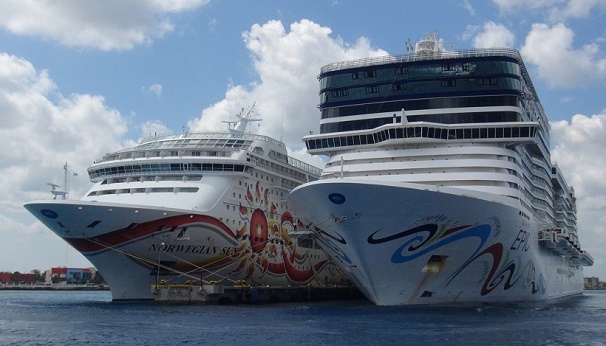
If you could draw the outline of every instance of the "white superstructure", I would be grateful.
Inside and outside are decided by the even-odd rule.
[[[245,132],[247,122],[256,120],[243,110],[238,123],[227,132],[185,133],[154,136],[141,141],[137,146],[108,154],[87,169],[94,185],[81,200],[32,201],[24,206],[49,228],[89,259],[109,284],[113,299],[154,299],[150,288],[154,283],[215,282],[225,285],[244,282],[254,285],[326,284],[343,282],[343,277],[317,245],[313,234],[305,230],[290,211],[286,199],[290,190],[302,183],[317,180],[319,169],[288,156],[283,143],[269,137]]]
[[[321,243],[348,276],[373,303],[386,305],[543,300],[581,293],[583,287],[582,266],[594,263],[591,256],[581,249],[577,233],[574,189],[567,185],[557,165],[550,161],[548,122],[519,53],[512,49],[484,49],[445,51],[442,43],[433,35],[418,44],[414,53],[341,62],[324,66],[319,76],[320,86],[321,133],[304,137],[309,153],[327,155],[329,159],[320,179],[295,188],[290,195],[291,206],[321,237]]]

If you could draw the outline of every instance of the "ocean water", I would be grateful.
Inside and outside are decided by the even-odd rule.
[[[547,304],[482,305],[465,307],[377,307],[364,301],[301,303],[286,303],[258,305],[188,306],[161,306],[151,302],[111,302],[110,292],[0,291],[0,345],[98,345],[168,345],[191,344],[226,345],[308,345],[312,344],[351,345],[606,345],[606,291],[587,291],[581,296]]]

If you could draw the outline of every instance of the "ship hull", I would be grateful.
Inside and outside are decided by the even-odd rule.
[[[581,293],[583,288],[582,267],[542,245],[538,239],[539,223],[518,208],[482,198],[463,195],[460,190],[418,184],[379,182],[354,178],[342,179],[327,179],[305,184],[293,190],[289,198],[290,205],[301,219],[312,224],[320,235],[320,243],[348,277],[370,301],[378,305],[400,305],[542,301]]]
[[[294,284],[322,285],[340,282],[343,278],[321,249],[302,247],[290,234],[295,222],[289,212],[278,214],[272,211],[253,208],[240,207],[232,217],[242,220],[244,226],[237,229],[231,228],[219,218],[209,214],[178,209],[99,202],[58,200],[54,201],[35,201],[24,205],[27,209],[55,233],[84,255],[97,269],[109,285],[113,300],[154,299],[153,287],[159,283],[184,283],[188,281],[196,284],[214,282],[224,285],[232,285],[243,279],[247,284],[284,286]]]

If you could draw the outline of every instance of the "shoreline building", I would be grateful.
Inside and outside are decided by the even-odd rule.
[[[84,284],[90,281],[92,281],[97,274],[97,270],[93,267],[85,268],[54,267],[50,269],[45,271],[44,275],[46,283],[63,284]]]

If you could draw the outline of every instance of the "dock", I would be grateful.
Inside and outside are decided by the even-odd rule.
[[[0,285],[0,291],[14,291],[77,291],[108,291],[110,290],[109,286],[105,285],[30,285],[24,284],[26,285]]]
[[[315,287],[310,285],[298,286],[259,286],[241,285],[225,286],[217,284],[193,285],[177,284],[169,285],[152,285],[151,289],[155,297],[155,303],[169,305],[177,305],[216,304],[220,305],[235,304],[256,304],[298,302],[309,302],[339,300],[361,300],[366,298],[353,286],[337,286]]]

